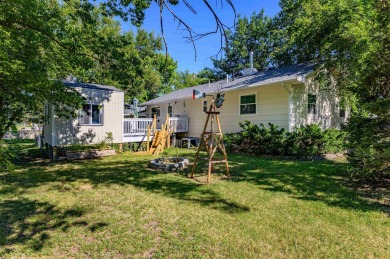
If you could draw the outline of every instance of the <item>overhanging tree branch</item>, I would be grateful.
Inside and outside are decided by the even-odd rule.
[[[32,25],[19,20],[7,20],[1,21],[0,19],[0,25],[9,27],[9,28],[13,25],[18,25],[26,29],[29,29],[39,33],[49,39],[60,47],[68,51],[70,51],[76,54],[92,58],[98,61],[103,62],[103,60],[97,57],[96,56],[81,52],[76,51],[67,46],[62,42],[52,35]]]

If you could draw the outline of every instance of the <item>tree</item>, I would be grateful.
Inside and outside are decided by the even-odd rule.
[[[90,31],[87,35],[85,48],[90,49],[98,60],[91,60],[92,64],[86,67],[83,63],[77,71],[75,76],[84,82],[92,82],[117,86],[119,88],[125,90],[125,96],[127,103],[135,97],[142,101],[156,97],[158,93],[162,92],[173,76],[173,74],[177,67],[177,63],[169,56],[159,53],[162,49],[162,41],[160,37],[156,37],[153,33],[149,33],[139,28],[136,33],[130,32],[122,33],[118,22],[113,21],[112,17],[104,17],[99,12],[95,14],[97,22],[90,26]],[[77,33],[79,34],[85,34],[85,30]]]
[[[162,49],[162,39],[141,29],[136,33],[122,33],[119,23],[104,14],[102,9],[87,2],[73,0],[65,1],[65,5],[57,1],[17,0],[15,1],[3,1],[0,5],[0,39],[1,43],[0,54],[0,138],[2,138],[7,130],[25,118],[36,121],[43,121],[42,111],[44,102],[55,103],[56,114],[60,116],[71,117],[83,100],[76,91],[65,87],[61,82],[55,80],[65,78],[70,75],[75,76],[79,81],[114,85],[126,91],[127,100],[136,97],[142,100],[155,97],[171,79],[178,65],[170,57],[159,53]]]
[[[209,68],[207,67],[198,72],[197,77],[203,79],[204,79],[205,83],[210,82],[215,82],[224,78],[226,74],[221,70],[214,68]]]
[[[223,39],[227,40],[227,34],[235,24],[236,10],[231,0],[217,0],[214,7],[210,4],[208,0],[204,0],[202,1],[207,10],[211,13],[214,18],[215,24],[215,30],[212,30],[204,32],[197,32],[188,24],[184,18],[177,14],[172,10],[172,6],[175,6],[179,4],[183,4],[192,12],[196,15],[197,11],[188,1],[184,0],[183,1],[177,0],[154,0],[155,3],[159,5],[160,24],[161,32],[166,52],[168,54],[168,47],[164,35],[163,18],[165,9],[178,23],[178,27],[182,28],[187,34],[184,38],[193,45],[195,53],[195,60],[197,55],[195,41],[212,34],[219,34],[221,38],[221,48],[222,46]],[[131,23],[136,26],[141,26],[145,17],[145,10],[149,8],[153,0],[126,0],[128,1],[115,0],[104,0],[102,2],[106,12],[112,14],[119,16],[126,21],[130,19]],[[219,6],[223,7],[225,2],[232,10],[234,14],[234,22],[233,26],[227,26],[217,14],[216,10]]]
[[[177,90],[189,87],[198,85],[204,83],[204,80],[197,77],[198,76],[194,73],[192,73],[188,70],[184,70],[186,71],[178,71],[172,83],[172,90]]]
[[[264,11],[262,10],[258,13],[254,13],[248,18],[239,16],[235,30],[232,34],[228,32],[227,44],[223,49],[224,56],[220,60],[216,59],[213,59],[214,66],[219,69],[229,74],[250,67],[250,52],[253,52],[254,67],[261,70],[267,67],[270,62],[269,56],[270,54],[270,33],[271,19],[264,15]]]
[[[282,10],[274,21],[274,26],[276,30],[274,34],[274,49],[272,56],[276,63],[282,66],[307,61],[314,61],[318,62],[321,74],[331,74],[336,81],[338,91],[345,96],[353,96],[356,100],[356,109],[353,114],[347,129],[349,133],[349,141],[351,152],[349,158],[355,172],[376,179],[389,174],[390,168],[390,73],[390,20],[389,16],[390,4],[387,0],[363,0],[354,1],[340,0],[282,0],[281,4]]]
[[[49,99],[53,103],[57,104],[57,112],[62,115],[70,115],[73,107],[82,101],[80,97],[75,91],[66,88],[60,83],[52,79],[65,77],[70,70],[72,64],[75,60],[75,56],[67,54],[76,52],[79,58],[87,53],[78,53],[78,50],[70,40],[63,40],[63,36],[66,32],[65,26],[66,22],[60,5],[56,2],[50,1],[16,0],[14,1],[3,1],[0,5],[0,40],[1,44],[0,53],[0,140],[7,130],[25,117],[39,112],[45,100]]]
[[[123,35],[119,34],[119,26],[108,17],[112,15],[119,15],[126,20],[130,19],[133,24],[138,26],[142,24],[146,9],[151,5],[151,0],[131,0],[127,1],[111,0],[102,1],[102,6],[95,6],[87,0],[64,0],[60,1],[38,0],[2,0],[0,4],[0,43],[0,139],[10,127],[27,116],[34,118],[34,114],[41,110],[44,100],[57,104],[55,113],[68,117],[83,100],[75,91],[65,87],[55,79],[64,78],[69,75],[74,75],[81,80],[118,85],[127,90],[130,95],[140,95],[139,98],[145,100],[167,90],[177,64],[166,54],[164,61],[161,54],[155,53],[163,48],[162,39],[141,31],[135,36],[130,33]],[[229,28],[223,24],[208,1],[204,0],[205,6],[215,15],[216,31],[197,34],[179,17],[169,7],[178,4],[179,0],[155,1],[160,7],[160,16],[164,9],[171,13],[189,33],[188,39],[192,42],[211,33],[220,33],[222,37]],[[179,3],[184,4],[195,13],[195,9],[184,1]],[[230,6],[235,10],[230,0],[224,0]]]

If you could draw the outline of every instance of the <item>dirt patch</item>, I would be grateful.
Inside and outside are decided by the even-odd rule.
[[[158,222],[156,221],[150,221],[150,222],[144,225],[143,227],[151,232],[156,235],[155,240],[154,238],[155,244],[155,245],[141,254],[136,255],[136,257],[148,258],[152,258],[155,254],[158,249],[161,240],[161,236],[162,228],[160,228]]]
[[[158,226],[158,222],[156,221],[150,221],[149,223],[144,225],[144,228],[152,231],[153,232],[157,232],[157,233],[161,232],[162,229]]]
[[[79,187],[80,190],[84,190],[89,191],[87,190],[92,190],[93,186],[90,184],[84,184]]]

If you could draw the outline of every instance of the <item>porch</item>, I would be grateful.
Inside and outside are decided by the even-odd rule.
[[[135,142],[146,141],[146,138],[148,130],[148,125],[151,129],[153,126],[153,118],[125,118],[123,122],[124,124],[123,138],[123,142]],[[188,117],[170,117],[169,120],[169,133],[179,133],[188,132]],[[157,130],[161,129],[161,124],[155,123]],[[153,139],[153,132],[150,137]]]

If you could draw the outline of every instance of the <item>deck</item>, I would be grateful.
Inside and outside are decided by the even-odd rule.
[[[148,128],[148,125],[152,127],[153,118],[125,118],[124,121],[123,142],[135,142],[146,141],[146,137]],[[170,117],[169,120],[169,128],[171,133],[175,133],[188,132],[188,117]],[[162,126],[157,124],[157,129]],[[150,137],[153,138],[153,135]]]

